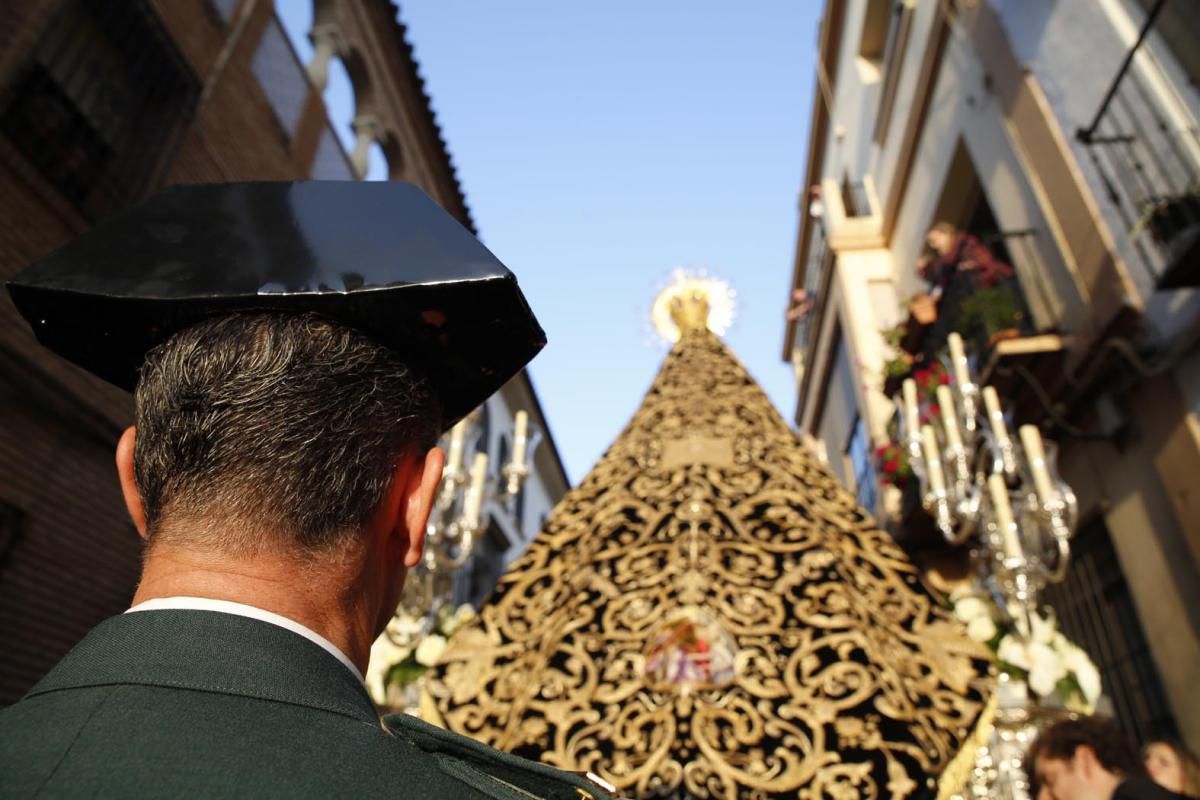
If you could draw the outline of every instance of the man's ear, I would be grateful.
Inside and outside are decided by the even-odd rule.
[[[1086,778],[1091,778],[1097,769],[1101,768],[1100,763],[1092,747],[1085,744],[1081,744],[1076,747],[1072,758],[1075,770]]]
[[[147,528],[144,507],[136,483],[134,461],[136,428],[132,426],[123,431],[116,449],[116,464],[120,485],[127,510],[140,536],[144,541],[147,537]]]
[[[435,446],[422,456],[412,457],[406,470],[403,466],[396,478],[405,481],[397,523],[403,526],[406,542],[402,562],[406,568],[413,568],[420,563],[424,547],[427,522],[433,507],[438,486],[442,476],[445,459],[443,451]]]

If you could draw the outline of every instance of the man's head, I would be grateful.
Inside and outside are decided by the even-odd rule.
[[[365,535],[389,500],[399,516],[388,525],[412,523],[406,544],[419,555],[425,518],[402,520],[408,504],[415,502],[428,514],[429,499],[408,496],[421,488],[426,457],[440,433],[441,406],[424,377],[392,350],[351,329],[310,314],[243,314],[214,317],[177,333],[147,355],[136,393],[136,428],[127,432],[118,451],[118,465],[130,512],[152,551],[162,545],[238,558],[272,554],[308,561],[341,557]]]
[[[1112,720],[1100,717],[1085,717],[1057,722],[1041,733],[1030,749],[1025,762],[1033,787],[1034,796],[1040,800],[1108,800],[1119,783],[1128,775],[1140,774],[1141,769],[1137,754],[1122,732]]]

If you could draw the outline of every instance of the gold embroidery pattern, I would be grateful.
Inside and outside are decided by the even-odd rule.
[[[593,772],[625,793],[640,796],[866,798],[933,796],[937,776],[967,738],[990,692],[987,655],[929,596],[912,564],[824,468],[807,453],[755,383],[717,337],[704,330],[689,330],[675,345],[635,417],[580,485],[566,496],[525,555],[513,564],[478,618],[456,635],[428,682],[429,694],[446,726],[493,746],[569,770]],[[645,678],[647,644],[671,615],[691,606],[710,614],[736,641],[735,678],[725,688],[665,684]]]

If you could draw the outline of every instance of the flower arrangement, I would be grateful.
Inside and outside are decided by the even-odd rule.
[[[951,378],[948,372],[939,360],[935,360],[929,366],[916,370],[912,376],[917,386],[919,397],[922,401],[927,401],[931,403],[936,403],[936,393],[939,386],[951,384]]]
[[[967,591],[952,595],[953,614],[966,624],[968,637],[988,645],[1000,671],[1015,679],[1025,682],[1031,692],[1039,701],[1050,704],[1058,703],[1073,711],[1088,714],[1092,713],[1101,694],[1101,678],[1098,670],[1085,651],[1066,638],[1057,628],[1053,617],[1044,617],[1035,612],[1030,615],[1031,629],[1028,636],[1022,634],[1012,619],[1001,612],[989,598]]]
[[[389,705],[441,658],[448,644],[449,637],[476,615],[471,605],[464,604],[455,609],[445,606],[438,612],[432,632],[414,638],[412,634],[422,628],[422,621],[398,612],[389,622],[387,630],[373,643],[366,679],[367,688],[373,700],[379,705]],[[393,637],[403,640],[413,638],[406,647],[397,645]]]
[[[877,471],[882,481],[903,490],[913,476],[913,472],[906,449],[892,440],[877,448],[875,453],[876,457]]]

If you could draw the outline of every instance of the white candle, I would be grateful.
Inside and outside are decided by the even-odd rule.
[[[1001,536],[1004,552],[1007,557],[1016,558],[1021,556],[1022,551],[1015,527],[1006,484],[1002,474],[991,474],[988,479],[988,484],[997,527]]]
[[[948,447],[952,449],[963,445],[958,425],[956,410],[953,399],[953,394],[948,386],[942,385],[937,388],[936,393],[944,425]]]
[[[451,474],[459,470],[462,466],[465,434],[467,423],[465,419],[460,421],[452,428],[447,458],[443,474]]]
[[[465,496],[462,516],[464,524],[470,527],[478,526],[489,457],[483,453],[476,453],[470,472],[470,479],[467,491]]]
[[[945,492],[945,483],[940,454],[934,430],[930,425],[926,425],[921,428],[924,458],[931,489],[935,494],[941,494]]]
[[[915,436],[919,435],[920,428],[917,398],[917,388],[914,379],[908,378],[902,383],[904,411],[907,431],[909,436]]]
[[[953,372],[956,381],[960,387],[971,382],[968,363],[961,335],[955,332],[948,334],[948,344],[951,357]]]
[[[1024,425],[1019,428],[1019,434],[1026,457],[1029,462],[1035,488],[1040,501],[1044,505],[1053,501],[1057,497],[1045,458],[1043,443],[1039,431],[1035,425]]]
[[[518,467],[524,466],[526,456],[527,440],[528,414],[523,410],[516,412],[514,423],[514,434],[512,463]]]
[[[996,390],[991,385],[983,388],[982,394],[989,421],[995,435],[997,445],[1001,447],[1010,440]]]

